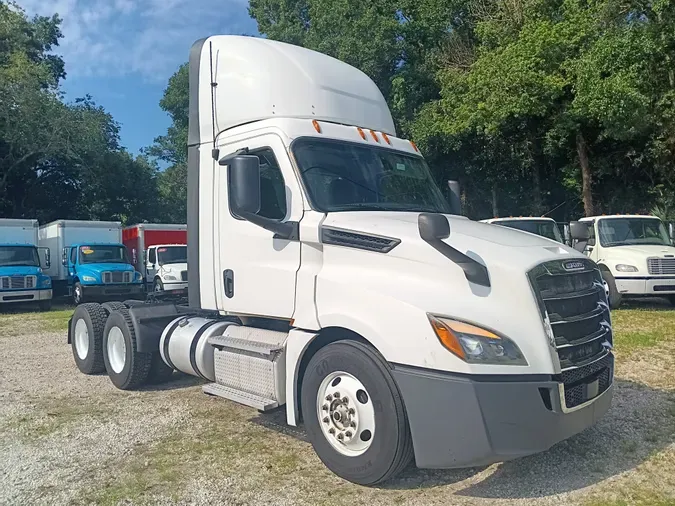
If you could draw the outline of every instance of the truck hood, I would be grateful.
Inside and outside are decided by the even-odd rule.
[[[168,273],[176,273],[180,274],[181,271],[187,271],[187,263],[170,263],[168,264],[163,264],[160,268],[161,272]]]
[[[525,272],[544,261],[574,257],[584,258],[583,254],[565,245],[549,239],[515,229],[476,222],[463,217],[445,215],[449,219],[451,235],[444,241],[463,253],[488,267],[500,265]],[[445,263],[449,261],[421,239],[418,228],[418,217],[420,213],[402,212],[332,212],[324,219],[323,226],[395,238],[402,243],[387,254],[420,262]]]
[[[625,257],[637,258],[656,257],[663,257],[667,255],[675,256],[675,247],[664,245],[629,245],[625,246],[617,246],[605,248],[604,251],[606,257],[616,258]]]
[[[111,271],[115,272],[122,271],[135,271],[134,267],[130,264],[120,263],[88,263],[86,264],[80,264],[78,267],[78,271],[83,270],[81,271],[87,270],[95,272]]]
[[[41,274],[43,270],[39,267],[33,266],[0,266],[0,277],[9,276],[30,276],[32,275],[37,276]]]

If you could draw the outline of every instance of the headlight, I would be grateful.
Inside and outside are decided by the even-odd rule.
[[[135,282],[139,282],[142,281],[142,274],[140,272],[136,271],[135,270],[134,278]]]
[[[163,277],[168,281],[173,281],[177,280],[176,276],[167,274]]]
[[[429,319],[436,335],[443,346],[463,360],[470,363],[509,365],[529,365],[515,343],[506,337],[500,336],[490,331],[473,325],[458,321],[429,315]]]
[[[51,278],[49,277],[42,277],[40,285],[43,287],[47,287],[51,286]]]
[[[96,278],[92,276],[84,275],[81,277],[82,281],[89,282],[96,282]]]
[[[638,272],[638,268],[636,266],[624,264],[619,264],[615,266],[617,271],[620,272]]]

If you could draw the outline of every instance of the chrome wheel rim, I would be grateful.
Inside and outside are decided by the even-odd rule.
[[[122,331],[119,327],[116,326],[111,328],[108,334],[107,343],[108,360],[111,367],[114,372],[119,374],[123,370],[126,359],[126,349],[125,340]]]
[[[89,344],[89,338],[87,326],[83,319],[79,319],[76,323],[75,328],[75,346],[76,352],[78,357],[82,360],[86,359],[88,354]]]

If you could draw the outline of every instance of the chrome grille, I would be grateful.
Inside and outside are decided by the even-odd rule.
[[[562,372],[561,379],[563,387],[562,395],[566,408],[570,409],[590,400],[610,387],[613,376],[613,357],[610,352],[613,341],[609,308],[600,273],[593,261],[583,259],[577,263],[579,268],[571,271],[565,270],[564,261],[547,262],[538,266],[527,275],[535,293],[543,318],[547,318],[551,328],[554,345],[559,359]]]
[[[37,277],[35,276],[6,276],[1,278],[0,279],[0,288],[7,290],[28,289],[32,289],[36,287]]]
[[[675,258],[659,258],[653,257],[653,258],[647,258],[648,272],[651,275],[671,275],[675,274]]]
[[[132,273],[128,271],[106,271],[102,273],[102,280],[104,284],[119,283],[130,283],[132,279]]]

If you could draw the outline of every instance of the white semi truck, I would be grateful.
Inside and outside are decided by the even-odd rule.
[[[574,243],[574,247],[586,254],[597,263],[608,286],[610,307],[615,308],[619,306],[623,296],[636,297],[665,297],[675,305],[675,248],[667,228],[658,217],[647,215],[607,215],[581,218],[575,227],[587,227],[587,231],[577,232]]]
[[[189,305],[168,303],[81,304],[69,324],[69,342],[80,371],[90,374],[106,371],[115,386],[128,390],[166,377],[175,369],[204,379],[203,391],[265,411],[282,408],[289,426],[302,424],[317,454],[329,469],[351,482],[370,485],[395,477],[414,457],[418,468],[451,468],[484,465],[540,452],[594,424],[609,409],[613,390],[612,328],[600,273],[595,263],[573,249],[527,233],[474,222],[453,214],[414,143],[397,137],[388,107],[374,83],[361,71],[325,55],[290,45],[252,37],[214,36],[194,44],[189,59],[188,233]]]

